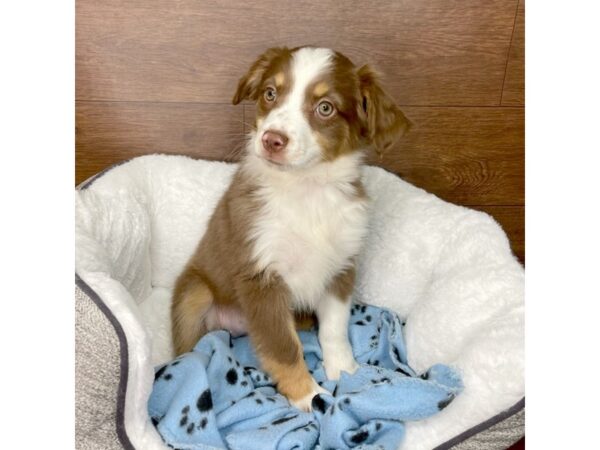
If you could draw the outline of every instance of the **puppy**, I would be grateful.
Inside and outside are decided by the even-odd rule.
[[[295,326],[294,315],[315,312],[319,324],[318,333],[327,377],[337,379],[342,371],[353,373],[357,368],[347,336],[351,297],[355,276],[355,261],[366,233],[368,220],[367,197],[361,183],[361,166],[365,151],[371,148],[380,153],[387,149],[409,128],[410,122],[382,89],[373,70],[368,66],[357,68],[343,54],[324,48],[302,47],[293,49],[273,47],[260,56],[240,80],[232,103],[236,105],[248,99],[256,102],[257,113],[255,129],[251,132],[245,156],[227,191],[222,198],[195,253],[176,282],[172,306],[172,333],[177,354],[190,351],[202,335],[213,329],[228,329],[235,335],[248,333],[264,370],[273,377],[279,391],[296,407],[309,412],[313,396],[323,391],[308,372]]]

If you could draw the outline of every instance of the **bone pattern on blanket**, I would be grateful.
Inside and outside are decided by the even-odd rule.
[[[360,258],[355,296],[363,302],[392,309],[407,319],[406,338],[410,365],[418,372],[437,362],[458,367],[466,388],[447,409],[428,419],[407,424],[404,448],[419,449],[432,448],[513,405],[524,396],[523,315],[523,269],[510,252],[506,236],[493,219],[482,213],[447,203],[378,168],[366,167],[363,179],[368,194],[372,199],[369,236]],[[193,251],[219,198],[231,179],[235,166],[219,162],[196,161],[186,157],[151,155],[138,158],[111,170],[77,195],[76,234],[76,271],[126,323],[129,333],[130,371],[126,407],[126,428],[134,439],[147,445],[138,448],[163,448],[147,436],[154,431],[148,417],[142,415],[153,377],[153,366],[171,359],[168,308],[169,292],[177,275]],[[104,286],[116,283],[122,287],[102,296]]]

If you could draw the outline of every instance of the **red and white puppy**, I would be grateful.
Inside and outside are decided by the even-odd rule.
[[[228,329],[235,334],[249,333],[263,367],[277,383],[278,390],[300,409],[310,410],[312,397],[322,391],[308,372],[295,328],[295,316],[315,313],[319,323],[318,335],[322,350],[324,367],[329,378],[337,379],[342,371],[352,372],[357,368],[347,336],[351,297],[355,275],[355,260],[367,231],[367,198],[361,184],[361,168],[364,152],[370,148],[383,153],[411,124],[381,88],[373,71],[367,66],[357,68],[342,54],[323,48],[302,47],[293,49],[273,48],[262,54],[240,81],[233,100],[234,105],[248,98],[257,102],[256,129],[251,132],[246,154],[229,188],[221,200],[195,253],[176,283],[172,308],[172,327],[175,349],[178,354],[189,351],[203,334],[214,329]]]

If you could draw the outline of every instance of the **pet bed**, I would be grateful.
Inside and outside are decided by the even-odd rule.
[[[213,331],[204,336],[192,350],[157,368],[153,390],[148,403],[150,416],[166,443],[174,448],[197,450],[212,448],[236,450],[353,450],[396,450],[404,439],[405,422],[425,419],[448,407],[462,389],[460,377],[452,368],[439,364],[418,375],[407,364],[406,349],[402,330],[404,326],[398,316],[390,310],[369,305],[353,304],[347,333],[359,368],[352,374],[343,372],[338,381],[327,379],[322,362],[322,352],[315,328],[298,332],[307,367],[316,382],[326,390],[312,399],[313,412],[302,412],[275,390],[275,386],[269,375],[261,370],[248,336],[234,337],[225,330]]]
[[[372,202],[369,235],[359,259],[355,298],[363,303],[391,309],[407,321],[404,329],[409,365],[419,373],[440,362],[459,370],[465,390],[440,413],[424,420],[407,423],[402,449],[507,448],[524,434],[524,271],[511,252],[506,235],[492,218],[483,213],[449,204],[381,169],[366,166],[362,179]],[[208,220],[237,166],[230,164],[197,160],[182,156],[151,155],[140,157],[106,170],[79,186],[76,197],[76,439],[78,449],[122,448],[145,450],[166,449],[147,412],[147,404],[154,378],[154,367],[172,359],[169,319],[170,289],[206,228]]]

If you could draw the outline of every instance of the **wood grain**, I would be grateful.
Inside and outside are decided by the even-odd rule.
[[[502,227],[509,238],[512,250],[521,263],[525,263],[525,206],[472,206],[473,208],[490,214]]]
[[[413,122],[413,128],[402,140],[381,159],[373,155],[367,160],[371,164],[376,165],[397,174],[407,181],[435,194],[448,201],[464,205],[524,205],[524,110],[520,108],[422,107],[400,107]],[[253,123],[254,106],[245,105],[246,124]]]
[[[308,44],[327,46],[340,50],[359,64],[369,62],[386,75],[390,92],[400,103],[416,105],[499,105],[517,0],[467,0],[389,1],[373,2],[324,0],[301,2],[290,0],[265,0],[260,2],[173,0],[78,0],[76,31],[76,97],[80,100],[223,102],[231,98],[237,81],[257,55],[268,47],[278,45],[294,46]]]
[[[524,112],[522,108],[436,108],[404,107],[404,111],[414,124],[410,132],[389,152],[380,160],[371,157],[371,161],[397,174],[409,182],[417,185],[449,201],[465,205],[489,205],[524,204]]]
[[[383,167],[446,200],[488,212],[503,226],[511,241],[513,250],[523,263],[525,258],[524,215],[524,58],[525,0],[440,0],[412,1],[406,0],[373,2],[321,0],[265,0],[261,2],[172,0],[76,0],[76,183],[80,182],[108,166],[136,156],[156,152],[184,154],[202,158],[235,160],[248,128],[242,122],[253,122],[253,105],[234,107],[229,104],[238,79],[257,55],[266,48],[277,45],[319,45],[337,48],[359,64],[370,63],[384,74],[387,89],[415,124],[413,130],[382,159],[371,158],[369,162]]]
[[[518,7],[514,30],[512,40],[508,57],[506,73],[502,95],[501,105],[505,106],[523,106],[525,103],[525,60],[525,0],[520,0]]]
[[[207,105],[188,103],[83,102],[79,101],[76,106],[76,183],[83,181],[90,176],[115,163],[148,153],[182,154],[209,159],[226,159],[235,157],[236,150],[241,150],[243,142],[243,108],[224,105]]]
[[[522,120],[522,108],[412,108],[403,108],[415,123],[415,128],[406,139],[381,161],[375,160],[370,161],[401,175],[405,180],[424,188],[451,202],[467,205],[492,215],[507,232],[514,253],[524,263],[525,257],[524,215],[522,173],[522,146],[519,140],[519,124]],[[76,165],[76,184],[81,182],[110,165],[141,155],[156,152],[182,154],[210,159],[235,161],[242,150],[244,139],[243,108],[224,105],[210,105],[181,103],[77,102]],[[513,197],[498,196],[494,188],[504,194],[511,192],[506,186],[511,178],[517,182],[513,187]],[[522,199],[519,205],[484,204],[496,201],[512,202],[513,198]],[[246,106],[246,122],[252,121],[253,107]],[[507,155],[512,153],[516,163],[506,164]],[[430,178],[422,178],[421,174],[430,174]],[[494,133],[490,129],[506,130]],[[495,134],[505,136],[500,140]],[[515,186],[521,186],[519,193]]]
[[[524,204],[523,110],[519,108],[438,108],[404,107],[405,112],[414,123],[414,128],[400,143],[382,158],[371,157],[369,163],[378,165],[399,175],[404,179],[433,193],[448,201],[465,205],[505,205]],[[142,154],[157,152],[184,154],[211,159],[235,159],[242,145],[245,133],[249,128],[243,126],[244,116],[247,123],[253,122],[253,107],[245,105],[245,113],[241,107],[184,103],[77,102],[77,181],[81,180],[107,165]]]

